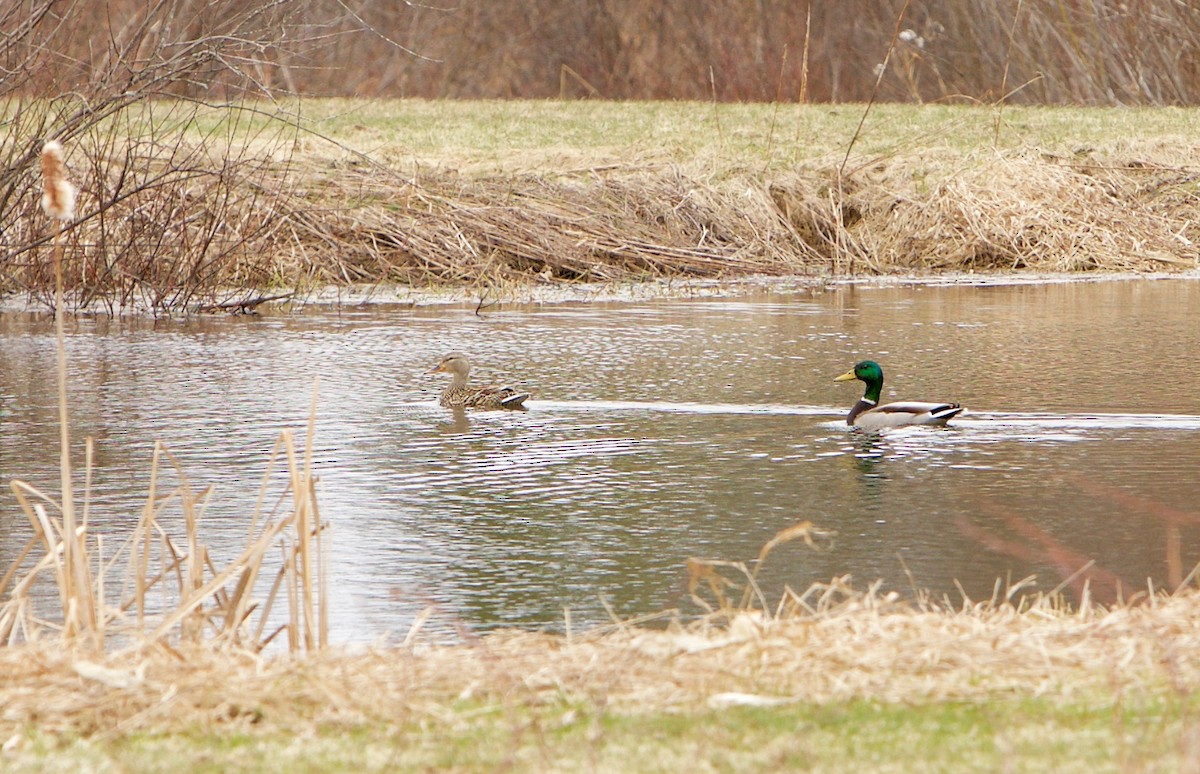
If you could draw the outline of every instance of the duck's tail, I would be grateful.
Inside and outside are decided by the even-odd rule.
[[[932,423],[940,424],[944,424],[964,410],[964,407],[957,403],[950,403],[941,405],[929,412],[933,419]]]
[[[530,393],[525,392],[523,393],[515,393],[505,397],[500,400],[500,404],[503,408],[513,410],[527,410],[523,402],[530,397]]]

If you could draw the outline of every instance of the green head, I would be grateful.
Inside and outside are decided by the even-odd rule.
[[[852,370],[836,378],[835,381],[859,380],[864,382],[866,386],[864,398],[878,404],[883,382],[883,375],[881,367],[875,362],[870,360],[864,360],[856,364]]]

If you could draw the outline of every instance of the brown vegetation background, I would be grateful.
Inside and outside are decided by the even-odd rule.
[[[8,0],[0,5],[0,291],[49,300],[51,231],[38,211],[37,153],[46,138],[62,141],[81,196],[78,216],[66,231],[65,281],[74,307],[206,309],[241,289],[383,281],[494,284],[522,278],[605,281],[633,276],[822,273],[905,270],[1124,269],[1196,266],[1194,166],[1190,152],[1102,160],[1009,157],[926,191],[922,181],[937,157],[909,156],[925,166],[915,172],[897,159],[886,169],[828,161],[768,180],[716,181],[630,165],[574,179],[405,175],[374,158],[327,170],[303,153],[306,130],[279,104],[252,97],[317,96],[818,102],[866,101],[1176,105],[1200,103],[1200,9],[1183,0],[846,0],[826,3],[773,0],[496,0],[448,5],[352,0]],[[213,102],[229,115],[223,123],[205,122]]]
[[[161,87],[195,96],[246,89],[309,95],[474,98],[715,99],[723,101],[861,101],[872,97],[879,65],[888,60],[876,97],[896,101],[970,100],[1065,104],[1194,104],[1200,101],[1200,5],[1178,0],[842,0],[833,3],[790,0],[494,0],[440,4],[338,0],[169,0],[155,5],[136,0],[10,0],[0,12],[0,80],[19,78],[22,87],[48,94],[87,90],[90,83],[115,82],[181,54],[204,57],[206,66]],[[31,23],[42,25],[38,35],[23,35]]]

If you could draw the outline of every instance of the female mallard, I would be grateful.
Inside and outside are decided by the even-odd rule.
[[[529,397],[529,393],[520,393],[509,387],[467,387],[467,381],[470,370],[470,365],[466,355],[460,352],[451,352],[443,357],[438,364],[427,373],[452,373],[452,381],[441,393],[439,403],[446,408],[454,408],[526,410],[523,403]]]
[[[883,383],[882,368],[875,361],[866,360],[856,364],[853,370],[834,379],[837,381],[862,380],[866,386],[864,396],[856,403],[847,416],[847,424],[864,429],[877,429],[913,425],[944,425],[964,409],[960,404],[907,401],[878,405]]]

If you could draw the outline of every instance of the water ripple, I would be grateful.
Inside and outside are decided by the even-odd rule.
[[[621,614],[689,606],[684,563],[693,556],[750,561],[777,532],[806,519],[838,533],[832,549],[816,553],[798,542],[774,549],[758,579],[767,596],[846,573],[904,591],[913,583],[939,593],[989,595],[996,578],[1036,575],[1057,586],[1064,557],[1083,557],[1138,586],[1200,561],[1200,529],[1182,515],[1195,512],[1193,480],[1200,456],[1200,404],[1187,380],[1147,380],[1154,363],[1189,361],[1200,348],[1200,283],[1155,282],[999,288],[843,289],[819,296],[624,305],[374,311],[133,325],[80,320],[68,344],[75,436],[97,438],[91,522],[114,539],[131,529],[144,503],[153,442],[164,439],[197,487],[216,484],[204,521],[215,550],[240,551],[271,451],[283,426],[302,437],[319,376],[314,453],[322,517],[330,522],[331,616],[339,637],[363,639],[406,628],[420,611],[433,604],[449,627],[559,622],[566,606],[577,623],[607,620],[601,597]],[[0,330],[0,471],[53,491],[58,478],[53,326],[32,318]],[[831,380],[856,360],[870,357],[889,370],[886,399],[933,396],[960,400],[971,409],[946,428],[907,428],[875,436],[849,431],[842,418],[858,393]],[[454,415],[434,402],[445,381],[424,374],[442,354],[458,348],[472,355],[474,383],[513,382],[534,392],[527,411]],[[16,555],[27,538],[27,524],[11,499],[0,511],[0,557]],[[279,464],[270,482],[272,499],[289,484]]]
[[[845,414],[845,409],[818,406],[764,404],[745,404],[649,401],[605,401],[599,400],[577,401],[536,401],[528,401],[526,405],[533,409],[575,411],[603,410],[614,411],[642,411],[693,414],[755,414],[778,415],[814,415]]]
[[[1074,414],[981,412],[972,412],[955,420],[953,425],[966,429],[1005,427],[1049,429],[1103,429],[1112,430],[1135,429],[1152,429],[1180,431],[1191,431],[1200,430],[1200,416],[1179,414],[1084,413]]]

